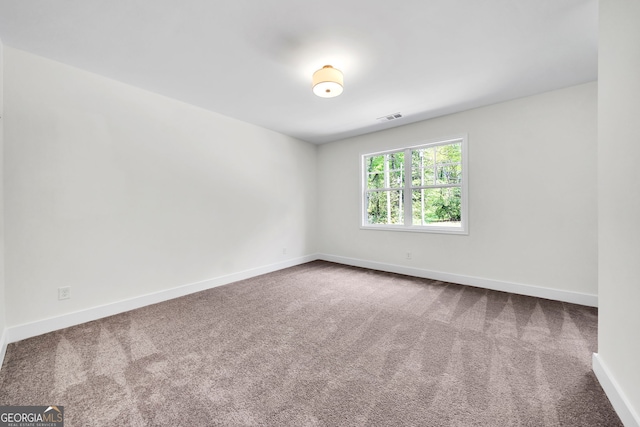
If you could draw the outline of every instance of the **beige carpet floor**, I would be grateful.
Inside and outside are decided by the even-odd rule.
[[[0,374],[0,405],[64,405],[67,427],[84,426],[622,426],[591,370],[591,355],[596,350],[597,312],[594,308],[373,271],[317,261],[10,344]]]

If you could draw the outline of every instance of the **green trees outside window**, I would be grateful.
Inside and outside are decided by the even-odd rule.
[[[461,139],[410,148],[398,151],[364,156],[365,180],[364,196],[365,212],[365,225],[396,225],[460,227],[463,213],[463,145]]]
[[[450,144],[412,150],[412,207],[413,225],[422,225],[440,222],[461,222],[461,202],[462,162],[461,143]]]
[[[367,189],[372,191],[367,191],[368,215],[368,224],[404,224],[404,211],[403,207],[404,193],[402,189],[404,186],[404,152],[399,152],[375,156],[367,157]]]

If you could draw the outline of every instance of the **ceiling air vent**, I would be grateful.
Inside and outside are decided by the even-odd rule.
[[[383,116],[376,119],[379,122],[386,122],[398,119],[403,117],[401,113],[397,112],[399,113],[395,113]]]

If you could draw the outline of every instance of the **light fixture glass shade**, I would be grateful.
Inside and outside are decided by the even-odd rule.
[[[326,65],[321,69],[316,71],[313,75],[313,91],[315,95],[325,98],[331,98],[340,95],[343,91],[343,75],[341,71],[332,67],[331,65]]]

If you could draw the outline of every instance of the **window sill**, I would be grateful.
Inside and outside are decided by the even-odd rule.
[[[393,231],[408,232],[429,233],[444,234],[467,235],[469,234],[468,230],[461,227],[426,226],[406,226],[400,225],[396,226],[392,225],[382,225],[378,226],[370,225],[361,225],[359,229],[366,230],[372,230]]]

